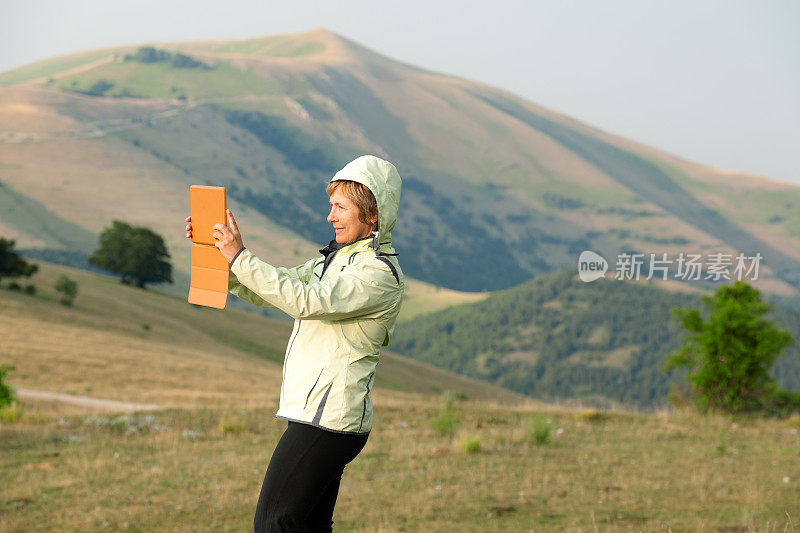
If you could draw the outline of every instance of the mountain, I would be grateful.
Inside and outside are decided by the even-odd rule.
[[[681,252],[763,255],[757,287],[795,299],[800,293],[800,186],[703,166],[599,130],[495,88],[395,61],[326,30],[304,33],[235,41],[160,43],[100,50],[50,59],[0,74],[0,234],[17,239],[17,247],[79,261],[93,249],[98,233],[115,218],[149,226],[165,236],[177,270],[175,287],[185,290],[188,254],[181,223],[188,211],[188,185],[198,183],[225,185],[248,247],[279,264],[298,264],[331,238],[323,185],[332,173],[358,154],[371,153],[393,160],[404,179],[402,206],[394,236],[404,270],[411,278],[459,291],[490,291],[512,287],[541,274],[575,265],[581,250],[594,250],[610,262],[622,252],[676,256]]]
[[[671,382],[681,381],[677,375],[665,375],[663,368],[667,355],[680,346],[682,337],[688,333],[669,317],[672,307],[700,308],[700,293],[663,289],[658,282],[633,282],[602,278],[590,283],[583,283],[571,269],[549,273],[512,289],[496,292],[483,301],[460,305],[415,318],[399,327],[391,346],[399,353],[449,371],[479,379],[546,401],[577,399],[601,405],[623,405],[650,408],[664,406]],[[776,363],[773,374],[781,387],[800,391],[800,344],[794,344]],[[776,307],[769,318],[800,341],[800,311]]]

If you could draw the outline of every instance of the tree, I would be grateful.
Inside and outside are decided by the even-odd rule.
[[[29,277],[38,271],[38,265],[34,264],[28,263],[12,250],[15,244],[15,240],[9,240],[4,238],[0,238],[0,279],[3,277],[15,277],[22,276]]]
[[[684,338],[684,345],[668,356],[665,370],[687,368],[691,397],[697,407],[704,411],[709,409],[730,412],[750,411],[768,408],[777,401],[785,408],[796,401],[800,395],[779,390],[769,372],[782,350],[794,344],[794,340],[788,332],[780,330],[763,317],[772,309],[761,301],[760,292],[741,280],[721,287],[712,295],[702,297],[702,303],[709,311],[708,321],[704,319],[698,309],[685,310],[673,307],[672,314],[691,335]]]
[[[121,283],[144,288],[145,283],[172,282],[172,265],[167,261],[170,257],[162,237],[146,227],[134,227],[127,223],[114,219],[112,226],[105,228],[99,237],[99,247],[89,258],[89,263],[121,275]]]
[[[78,284],[76,282],[65,275],[61,275],[58,279],[55,285],[55,290],[63,294],[59,303],[70,307],[76,296],[78,291]]]

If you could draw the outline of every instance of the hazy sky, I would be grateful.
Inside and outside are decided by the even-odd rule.
[[[433,70],[486,82],[605,130],[626,136],[694,161],[800,183],[800,2],[793,0],[751,1],[547,1],[442,2],[407,0],[400,2],[358,1],[296,1],[120,0],[0,0],[0,71],[59,54],[123,44],[208,39],[238,39],[325,27],[393,58]]]

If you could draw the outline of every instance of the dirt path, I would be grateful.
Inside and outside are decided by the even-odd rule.
[[[41,391],[22,389],[15,389],[16,395],[21,398],[39,399],[46,400],[58,401],[86,407],[92,407],[115,411],[139,411],[160,409],[160,406],[153,404],[149,404],[125,402],[66,394],[57,393],[46,391]]]

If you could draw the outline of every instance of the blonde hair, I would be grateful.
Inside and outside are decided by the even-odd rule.
[[[373,231],[375,226],[371,221],[372,216],[377,216],[377,203],[375,197],[368,187],[360,183],[349,180],[337,180],[328,183],[326,190],[327,194],[330,196],[341,187],[343,195],[354,203],[358,210],[360,221],[367,224],[373,224]]]

